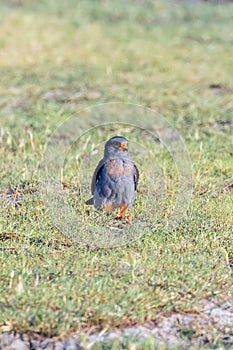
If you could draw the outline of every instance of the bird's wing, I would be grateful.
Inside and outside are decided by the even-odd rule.
[[[96,186],[97,179],[100,168],[101,168],[105,161],[104,159],[101,159],[98,164],[95,170],[92,178],[91,189],[91,193],[94,194]]]
[[[137,187],[139,179],[139,171],[136,165],[134,163],[134,177],[135,191],[137,190]]]
[[[102,160],[100,160],[96,168],[92,177],[91,188],[91,192],[93,196],[95,191],[95,190],[97,182],[98,182],[98,178],[103,165],[104,165],[105,161],[103,158]],[[86,201],[87,206],[88,205],[93,205],[94,203],[94,197],[93,197]]]

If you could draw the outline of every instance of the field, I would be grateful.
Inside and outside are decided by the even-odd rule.
[[[177,313],[202,315],[204,301],[221,305],[232,300],[233,232],[232,227],[233,189],[232,165],[233,153],[233,96],[232,73],[233,61],[232,2],[192,1],[65,1],[1,0],[0,5],[0,153],[1,164],[0,201],[0,245],[1,249],[0,296],[0,330],[49,337],[64,336],[83,333],[84,349],[86,335],[101,331],[108,332],[112,330],[149,323],[155,325],[159,318]],[[135,201],[133,225],[126,224],[119,228],[109,229],[112,217],[96,211],[84,204],[90,195],[90,182],[95,165],[102,156],[104,141],[117,133],[129,138],[129,151],[139,168],[141,175]],[[232,346],[233,323],[219,329],[208,325],[203,349],[228,348]],[[72,207],[78,219],[69,218],[69,214],[49,208],[57,189],[52,187],[53,178],[54,154],[62,159],[58,173],[61,177],[62,207]],[[132,337],[95,344],[96,349],[153,349],[153,340],[143,340]],[[180,325],[180,336],[192,346],[203,331],[198,325],[190,329]],[[173,217],[174,204],[179,197],[177,217]],[[46,183],[44,170],[50,171],[50,182]],[[180,151],[176,157],[174,148],[177,144]],[[184,177],[184,183],[179,177],[179,171]]]

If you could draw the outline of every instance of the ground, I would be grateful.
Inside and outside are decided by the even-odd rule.
[[[4,335],[9,334],[39,335],[46,337],[63,337],[76,334],[109,333],[136,326],[157,325],[162,317],[174,315],[202,315],[205,302],[217,304],[220,308],[232,301],[232,262],[233,258],[232,225],[233,189],[232,166],[233,95],[232,76],[233,38],[231,22],[233,4],[208,1],[117,1],[59,1],[7,0],[0,3],[1,20],[0,25],[0,120],[1,194],[0,237],[1,243],[0,328]],[[57,127],[72,115],[77,115],[83,108],[107,102],[117,102],[138,104],[157,111],[167,120],[183,139],[192,166],[193,192],[186,215],[172,228],[167,225],[177,188],[177,172],[172,157],[159,143],[153,142],[135,127],[118,125],[96,129],[74,145],[67,156],[62,179],[62,186],[69,202],[84,221],[105,230],[111,217],[96,213],[93,208],[85,207],[84,201],[89,198],[91,177],[96,163],[102,156],[103,140],[119,132],[128,138],[132,156],[142,172],[136,197],[133,227],[139,222],[148,226],[146,230],[141,226],[140,239],[110,248],[82,243],[63,233],[51,218],[41,197],[39,184],[42,158],[48,142]],[[158,165],[165,177],[167,189],[165,202],[156,201],[157,208],[162,207],[158,217],[151,206],[146,207],[148,176]],[[201,346],[208,349],[232,347],[233,320],[229,318],[229,323],[222,328],[209,327],[207,340]],[[200,328],[181,323],[180,334],[198,347]],[[149,338],[147,345],[141,345],[142,339],[136,341],[131,334],[124,343],[114,348],[138,349],[151,346]],[[85,118],[79,117],[81,133],[91,128],[98,118],[88,113]],[[109,339],[98,348],[113,348]],[[152,120],[148,130],[153,132],[158,129]],[[80,236],[85,237],[85,228]],[[102,117],[102,125],[107,117]]]

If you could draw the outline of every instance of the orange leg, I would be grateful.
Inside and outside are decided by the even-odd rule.
[[[128,205],[122,202],[118,209],[118,212],[115,218],[115,220],[122,220],[124,216],[126,218],[126,222],[127,220],[131,225],[132,223],[132,214],[130,213],[126,216],[125,214],[128,207]],[[102,207],[106,212],[111,211],[113,208],[114,207],[110,204],[103,204]]]
[[[123,205],[122,203],[118,210],[118,213],[116,217],[117,220],[121,220],[125,213],[128,207],[128,205],[127,205],[123,203]]]
[[[102,206],[105,211],[107,211],[107,212],[112,210],[113,208],[114,207],[110,204],[103,204],[103,206]]]
[[[132,224],[132,215],[133,214],[129,213],[127,218],[129,223],[130,223],[131,226]]]

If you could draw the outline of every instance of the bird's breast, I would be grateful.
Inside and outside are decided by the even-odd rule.
[[[133,166],[132,162],[118,159],[111,159],[106,162],[106,167],[107,173],[111,176],[124,176],[129,175],[133,173]]]

